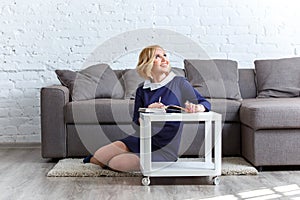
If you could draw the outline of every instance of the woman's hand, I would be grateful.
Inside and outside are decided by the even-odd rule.
[[[185,104],[185,106],[186,112],[190,113],[203,112],[206,110],[204,106],[201,104],[194,104],[187,101]]]
[[[150,108],[163,108],[166,106],[162,103],[156,102],[151,104],[147,107]]]

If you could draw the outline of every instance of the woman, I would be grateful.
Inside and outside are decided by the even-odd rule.
[[[169,61],[163,48],[157,45],[153,45],[143,49],[140,54],[138,64],[136,68],[139,75],[145,79],[144,84],[138,87],[136,91],[133,122],[139,126],[139,114],[138,109],[142,107],[157,108],[161,108],[167,105],[177,105],[185,108],[185,111],[190,113],[210,111],[210,103],[195,90],[187,80],[183,77],[176,76],[171,70]],[[95,154],[84,159],[84,163],[90,162],[104,167],[108,167],[117,171],[136,171],[140,170],[140,161],[139,154],[140,146],[139,129],[138,127],[136,133],[123,139],[104,146],[97,150]],[[179,122],[166,122],[152,127],[152,161],[156,162],[163,161],[176,161],[178,157],[178,152],[182,130],[182,124]]]

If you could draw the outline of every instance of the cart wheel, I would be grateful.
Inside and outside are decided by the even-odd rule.
[[[217,175],[216,177],[213,177],[212,181],[213,179],[213,184],[215,185],[219,185],[220,183],[220,179]]]
[[[142,185],[146,186],[150,185],[150,178],[148,177],[144,177],[142,180]]]

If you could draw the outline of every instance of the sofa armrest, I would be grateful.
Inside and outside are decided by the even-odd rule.
[[[64,107],[69,101],[69,90],[67,87],[60,85],[52,85],[54,86],[43,87],[40,94],[41,96],[41,131],[42,153],[42,158],[59,158],[66,157],[67,153],[66,138],[67,138],[66,131],[66,126],[64,120]]]

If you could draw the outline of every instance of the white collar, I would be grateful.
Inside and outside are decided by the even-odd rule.
[[[164,86],[170,82],[176,75],[175,73],[171,71],[167,76],[165,79],[164,79],[159,83],[153,83],[149,80],[145,80],[144,83],[143,89],[151,88],[150,89],[151,91],[154,90],[158,89]]]

